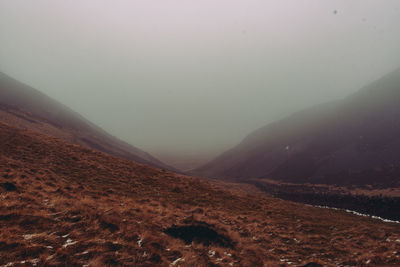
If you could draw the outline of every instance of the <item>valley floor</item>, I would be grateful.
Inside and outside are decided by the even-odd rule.
[[[247,182],[253,185],[269,195],[286,200],[318,206],[330,207],[334,208],[350,210],[371,216],[375,216],[394,221],[400,221],[400,188],[390,188],[374,189],[368,186],[353,186],[349,187],[329,185],[298,184],[279,182],[267,179],[252,179]]]

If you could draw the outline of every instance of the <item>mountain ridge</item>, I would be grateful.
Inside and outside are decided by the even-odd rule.
[[[163,163],[148,153],[141,150],[111,135],[99,127],[68,107],[37,90],[5,74],[0,72],[0,120],[18,125],[22,128],[32,128],[40,132],[60,137],[74,143],[83,145],[111,154],[153,166],[177,171],[176,169]]]
[[[283,119],[267,125],[251,133],[238,145],[232,149],[227,151],[209,163],[193,171],[194,174],[212,177],[221,177],[225,179],[242,180],[261,177],[291,182],[299,182],[351,184],[379,183],[388,186],[399,185],[400,181],[390,168],[396,169],[396,173],[400,173],[400,163],[396,160],[400,153],[400,140],[396,137],[400,135],[400,106],[400,68],[345,98],[312,107],[293,114]],[[365,169],[375,163],[373,171]],[[378,180],[374,181],[374,177],[382,177]],[[363,180],[364,175],[369,175]]]

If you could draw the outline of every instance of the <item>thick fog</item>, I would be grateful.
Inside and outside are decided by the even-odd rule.
[[[0,71],[28,84],[69,106],[114,135],[161,158],[168,163],[208,159],[238,143],[250,132],[272,121],[305,107],[345,96],[394,69],[400,66],[400,0],[191,0],[63,0],[0,0]]]

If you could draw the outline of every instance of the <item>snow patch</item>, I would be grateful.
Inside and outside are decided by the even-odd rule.
[[[33,267],[34,266],[37,266],[39,262],[39,260],[40,259],[36,258],[31,260],[26,260],[18,262],[10,262],[4,265],[0,265],[2,267],[10,267],[15,265],[15,264],[19,265],[17,264],[22,264],[31,263]]]
[[[25,240],[29,240],[35,237],[36,236],[38,236],[38,234],[25,234],[27,235],[23,235],[23,237]]]
[[[78,241],[74,241],[71,239],[67,239],[65,245],[64,243],[63,248],[67,248],[67,247],[75,244],[79,242]]]
[[[180,258],[177,259],[170,264],[170,266],[174,266],[180,261],[184,261],[184,259]]]
[[[49,256],[45,259],[48,261],[54,258],[55,254]]]
[[[84,251],[84,252],[74,254],[78,256],[81,255],[85,255],[89,253],[88,251]]]
[[[311,205],[312,206],[319,208],[329,209],[333,210],[344,211],[348,213],[350,213],[358,216],[367,217],[374,219],[380,220],[380,221],[392,223],[396,223],[400,224],[400,221],[391,220],[376,216],[367,214],[360,213],[352,210],[336,208],[327,206]]]
[[[38,262],[39,264],[39,259],[34,259],[29,261],[33,266],[37,266]]]
[[[141,247],[142,247],[142,244],[143,240],[141,237],[137,242],[138,246]]]

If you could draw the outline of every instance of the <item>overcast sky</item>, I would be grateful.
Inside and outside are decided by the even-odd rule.
[[[213,156],[236,144],[250,132],[272,121],[305,107],[345,96],[400,65],[400,0],[150,0],[34,0],[0,0],[0,70],[38,89],[69,106],[113,134],[163,159],[166,154],[188,157],[194,154]]]

